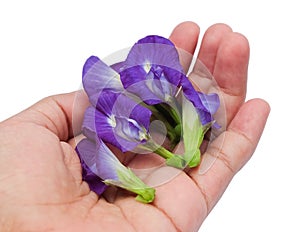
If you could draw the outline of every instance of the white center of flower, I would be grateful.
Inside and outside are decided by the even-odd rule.
[[[146,61],[143,66],[144,69],[147,74],[151,69],[151,63],[148,61]]]
[[[108,118],[108,122],[113,128],[116,127],[116,120],[114,115],[112,115]]]
[[[172,102],[173,99],[171,95],[167,94],[165,94],[165,100],[168,104],[168,102]]]
[[[139,137],[140,141],[146,140],[150,139],[149,138],[145,132],[139,131]]]

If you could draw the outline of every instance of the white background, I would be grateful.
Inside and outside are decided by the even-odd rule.
[[[220,22],[228,24],[236,31],[243,33],[249,40],[251,47],[251,54],[249,70],[248,98],[260,97],[268,100],[272,109],[266,128],[259,145],[252,159],[236,176],[220,201],[199,230],[208,232],[223,231],[300,231],[299,215],[300,201],[300,171],[299,164],[300,160],[299,143],[297,133],[299,129],[299,93],[298,86],[300,58],[299,9],[296,1],[289,0],[281,1],[267,1],[217,0],[203,1],[199,0],[169,1],[156,0],[140,1],[60,1],[0,1],[0,121],[18,112],[44,97],[53,94],[77,90],[80,86],[82,66],[86,58],[93,54],[102,58],[116,51],[130,46],[138,39],[149,34],[157,34],[168,37],[174,26],[183,21],[193,21],[199,24],[203,33],[210,25]]]

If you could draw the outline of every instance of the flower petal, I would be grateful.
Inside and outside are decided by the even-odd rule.
[[[143,66],[133,66],[135,67],[131,67],[124,70],[120,73],[122,82],[125,89],[129,92],[134,94],[144,101],[146,103],[150,105],[157,104],[161,102],[162,102],[162,97],[156,96],[158,95],[152,91],[154,90],[150,87],[154,84],[152,82],[153,78],[151,78],[152,73],[145,73],[142,67]],[[156,92],[159,93],[161,96],[161,92]]]
[[[109,99],[113,99],[114,103],[110,104],[112,114],[113,114],[119,117],[124,117],[133,119],[147,129],[149,128],[150,119],[151,115],[152,114],[150,110],[145,107],[142,106],[137,102],[128,96],[124,94],[118,94],[107,91],[105,91],[101,96],[101,104],[105,101],[112,101]]]
[[[205,106],[206,110],[212,114],[215,114],[218,109],[220,105],[220,100],[218,94],[214,93],[209,94],[205,94],[200,92],[198,92],[198,95],[204,106]]]
[[[86,61],[83,67],[82,76],[84,77],[89,69],[96,63],[100,60],[98,57],[94,56],[90,56]]]
[[[95,156],[95,151],[94,149],[95,145],[90,141],[86,139],[81,140],[76,147],[76,151],[80,159],[82,170],[82,175],[83,181],[87,182],[91,190],[95,192],[96,194],[100,195],[106,190],[107,186],[97,174],[94,174],[98,171],[96,169]]]
[[[149,35],[145,37],[139,40],[138,40],[137,44],[147,43],[164,44],[174,46],[174,45],[170,40],[165,38],[161,36],[155,35]]]
[[[146,185],[128,168],[123,165],[109,149],[103,142],[101,139],[97,143],[96,164],[99,176],[103,179],[105,183],[117,186],[135,193],[138,194],[136,199],[144,203],[149,203],[153,201],[155,196],[155,190]],[[115,172],[116,176],[111,174]]]
[[[118,73],[120,73],[124,68],[124,62],[117,62],[119,63],[112,64],[110,67]]]
[[[106,142],[115,146],[124,152],[133,150],[137,146],[143,143],[147,140],[149,125],[150,123],[151,111],[146,108],[139,105],[136,102],[122,94],[116,94],[105,90],[101,95],[97,104],[97,109],[93,107],[87,108],[84,116],[82,133],[91,139],[95,140],[95,137],[101,138]]]
[[[137,146],[136,142],[129,141],[119,136],[118,135],[114,130],[111,119],[100,111],[96,110],[96,108],[92,107],[90,107],[86,109],[83,122],[82,129],[83,134],[90,139],[94,141],[99,140],[97,139],[102,139],[106,142],[111,144],[119,149],[124,152],[132,149]]]
[[[149,70],[150,65],[157,65],[166,67],[182,72],[183,69],[179,61],[179,56],[177,51],[175,47],[171,41],[165,38],[158,36],[147,36],[136,43],[131,49],[126,59],[125,64],[126,64],[125,68],[133,67],[138,65],[144,67],[146,74]]]
[[[83,86],[89,98],[91,103],[95,106],[98,100],[99,96],[104,89],[108,89],[111,91],[118,92],[123,91],[123,87],[120,78],[119,74],[113,69],[107,65],[97,57],[91,56],[86,62],[83,69]]]
[[[208,102],[208,101],[202,101],[203,98],[205,100],[204,95],[202,96],[201,94],[202,99],[201,99],[199,94],[198,93],[194,88],[188,78],[186,77],[187,78],[182,78],[182,80],[181,84],[183,92],[186,98],[193,103],[194,106],[197,110],[198,114],[199,114],[202,125],[205,125],[212,122],[214,120],[211,113],[209,111],[210,108],[207,106]]]
[[[83,139],[77,146],[77,150],[81,157],[81,158],[86,165],[89,170],[93,170],[93,176],[97,175],[99,182],[96,182],[97,178],[94,178],[89,182],[90,186],[96,189],[96,191],[103,193],[106,187],[104,187],[102,192],[97,189],[105,183],[117,186],[133,192],[138,194],[137,200],[147,203],[154,201],[155,190],[147,186],[129,169],[124,166],[104,143],[102,140],[97,140],[95,143],[87,139]]]
[[[148,104],[157,104],[165,101],[168,96],[174,96],[176,93],[182,77],[183,70],[179,61],[179,57],[176,49],[170,40],[158,36],[147,36],[136,43],[130,51],[124,63],[124,67],[120,74],[123,85],[127,90],[138,95],[140,98]]]
[[[96,160],[97,173],[101,179],[106,180],[112,180],[119,181],[118,170],[119,169],[125,168],[116,157],[112,152],[104,143],[102,140],[97,140],[95,148],[95,162]]]

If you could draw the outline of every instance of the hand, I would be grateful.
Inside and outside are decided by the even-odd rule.
[[[183,172],[167,183],[156,188],[156,197],[153,204],[143,204],[136,201],[133,196],[124,194],[118,196],[113,203],[109,203],[102,196],[99,200],[95,193],[90,191],[87,184],[82,181],[80,163],[74,148],[74,137],[80,134],[80,128],[75,128],[71,125],[80,125],[82,120],[85,102],[77,103],[82,105],[81,110],[73,110],[73,103],[76,97],[76,93],[53,96],[45,99],[26,110],[0,124],[0,231],[7,231],[170,231],[197,231],[203,221],[220,198],[233,177],[251,157],[257,145],[267,119],[270,110],[268,105],[265,101],[258,99],[251,100],[245,103],[247,71],[249,56],[249,46],[246,38],[240,34],[234,32],[227,26],[220,23],[209,28],[204,35],[198,56],[201,61],[206,65],[213,75],[222,91],[226,107],[227,130],[208,147],[204,157],[217,156],[217,159],[211,168],[203,175],[198,175],[198,168],[193,169],[187,173]],[[186,22],[177,26],[169,38],[179,47],[193,54],[197,43],[199,32],[198,26],[190,22]],[[215,151],[214,147],[222,138],[223,144],[221,150]],[[197,66],[193,73],[197,76]],[[190,62],[184,59],[185,66]]]

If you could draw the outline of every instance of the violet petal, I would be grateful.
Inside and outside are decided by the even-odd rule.
[[[123,91],[123,87],[120,78],[119,74],[99,59],[92,56],[86,62],[83,69],[83,81],[82,79],[84,89],[86,92],[92,105],[96,106],[99,96],[104,89],[107,89],[114,92],[119,92]]]
[[[82,74],[82,76],[85,76],[88,70],[96,63],[100,60],[98,57],[94,56],[90,56],[86,61],[83,67]]]
[[[149,35],[145,37],[139,40],[138,40],[137,44],[146,43],[147,43],[164,44],[174,46],[174,45],[170,40],[165,38],[161,36],[155,35]]]
[[[210,112],[210,108],[208,100],[213,100],[210,98],[214,98],[214,96],[205,98],[203,93],[200,95],[194,88],[188,79],[189,78],[182,78],[182,82],[181,83],[183,92],[186,98],[190,101],[191,101],[194,106],[197,110],[198,114],[199,114],[202,125],[205,125],[213,121],[212,113]],[[213,112],[214,108],[212,104],[211,109]]]
[[[183,70],[179,61],[179,57],[176,49],[172,43],[167,39],[157,36],[148,36],[138,41],[132,48],[129,53],[127,58],[124,63],[124,69],[120,72],[121,80],[125,89],[137,95],[148,104],[157,104],[161,102],[165,102],[165,99],[169,96],[174,96],[176,93],[182,77]],[[156,80],[156,82],[150,82]]]
[[[107,185],[104,184],[102,180],[96,173],[95,152],[95,144],[90,141],[86,139],[81,140],[76,147],[76,151],[80,159],[82,170],[82,175],[83,181],[87,182],[91,190],[95,192],[96,194],[100,195],[106,190],[107,186]]]
[[[205,94],[200,92],[198,92],[199,97],[206,109],[206,110],[212,114],[215,114],[218,109],[220,105],[220,100],[218,94],[214,93],[209,94]]]
[[[125,96],[120,94],[116,94],[106,91],[104,91],[101,96],[97,105],[97,109],[93,107],[88,107],[84,115],[83,126],[83,133],[92,140],[96,136],[113,145],[120,149],[123,152],[132,150],[137,146],[145,141],[150,123],[151,111],[146,108],[139,105],[134,101]],[[106,109],[106,113],[102,111]]]

